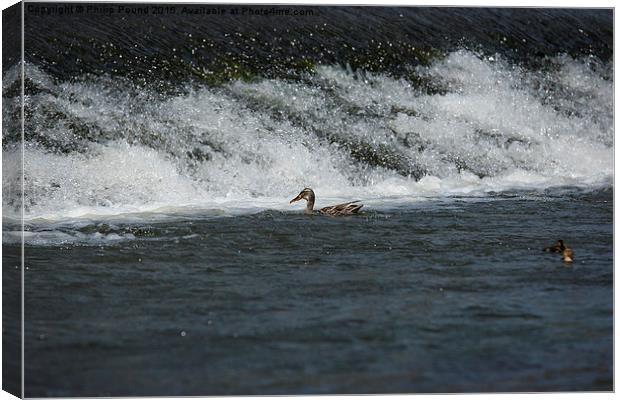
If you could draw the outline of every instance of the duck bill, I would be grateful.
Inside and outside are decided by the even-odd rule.
[[[301,194],[297,196],[291,200],[290,200],[289,204],[291,204],[302,199],[302,195]]]

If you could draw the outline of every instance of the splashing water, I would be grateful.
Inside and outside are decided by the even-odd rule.
[[[461,49],[414,71],[417,83],[384,75],[350,71],[332,66],[321,66],[301,80],[267,79],[252,82],[234,81],[220,87],[189,87],[182,94],[162,95],[122,78],[87,77],[69,82],[57,82],[30,64],[25,72],[33,88],[26,98],[25,188],[25,215],[28,220],[43,218],[52,220],[146,212],[166,213],[191,209],[215,209],[230,212],[254,212],[264,209],[289,210],[288,200],[307,185],[317,192],[319,203],[357,198],[379,209],[394,202],[407,203],[422,198],[456,195],[475,195],[515,189],[538,190],[562,186],[593,188],[610,185],[613,177],[613,94],[612,67],[593,60],[557,56],[539,70],[529,70],[497,56],[487,57]],[[10,168],[20,156],[14,140],[3,148],[3,186],[16,185],[20,171]],[[4,198],[4,216],[14,216],[16,190]]]

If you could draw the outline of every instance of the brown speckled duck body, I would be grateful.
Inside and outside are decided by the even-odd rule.
[[[362,204],[358,204],[360,200],[339,204],[337,205],[324,207],[318,210],[314,210],[315,194],[311,188],[304,188],[297,196],[289,202],[292,203],[304,199],[307,201],[306,209],[303,211],[307,214],[319,213],[321,214],[333,216],[341,216],[357,214],[363,206]]]
[[[573,262],[574,254],[572,249],[568,247],[566,247],[563,251],[562,255],[563,257],[563,261],[566,263],[571,263]]]

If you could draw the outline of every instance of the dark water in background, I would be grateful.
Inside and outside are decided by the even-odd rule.
[[[97,228],[136,232],[136,239],[100,245],[27,246],[26,283],[26,396],[41,396],[260,394],[612,390],[612,192],[600,192],[545,196],[522,194],[486,199],[461,198],[406,207],[349,218],[310,217],[292,213],[270,212],[238,217],[189,218],[167,223],[120,223]],[[575,249],[576,259],[572,266],[561,263],[559,256],[541,252],[541,248],[557,238],[563,238]]]
[[[519,62],[538,63],[542,57],[566,53],[575,56],[594,55],[606,61],[612,57],[613,29],[613,15],[610,9],[536,9],[392,7],[321,7],[255,6],[247,9],[302,12],[306,15],[234,15],[230,13],[231,6],[219,6],[225,13],[221,15],[194,15],[182,12],[184,6],[176,4],[173,10],[166,8],[163,15],[155,14],[152,7],[147,15],[118,13],[117,5],[106,5],[113,10],[111,16],[104,13],[48,15],[42,10],[26,13],[26,60],[42,66],[52,75],[66,79],[87,73],[129,76],[136,80],[151,83],[160,79],[166,82],[193,80],[212,82],[227,78],[246,78],[255,74],[278,78],[295,76],[317,64],[348,64],[355,69],[407,74],[412,65],[425,64],[437,54],[465,47],[492,54],[497,52]],[[185,6],[192,10],[200,9],[199,5]],[[125,3],[125,9],[140,8]],[[71,26],[71,34],[67,34],[67,23]],[[50,5],[45,3],[37,3],[42,8]]]
[[[611,10],[303,7],[311,16],[216,17],[176,15],[26,15],[25,225],[26,251],[26,396],[167,395],[612,390],[612,343],[613,15]],[[20,182],[19,69],[6,63],[3,78],[3,280],[19,280]],[[320,206],[359,197],[366,204],[364,216],[339,219],[303,216],[287,201],[306,185],[316,189]],[[561,237],[574,247],[577,261],[570,266],[539,250]]]

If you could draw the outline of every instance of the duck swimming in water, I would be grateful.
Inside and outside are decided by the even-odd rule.
[[[573,261],[573,252],[571,248],[566,247],[563,251],[562,255],[563,257],[563,261],[566,263],[572,263]]]
[[[333,216],[340,216],[357,214],[363,206],[362,204],[357,204],[359,200],[326,207],[317,210],[318,213]],[[313,209],[315,201],[315,194],[311,188],[304,188],[297,196],[290,201],[290,204],[297,201],[304,199],[308,202],[304,212],[307,214],[312,214],[316,211]]]
[[[548,247],[546,247],[542,250],[548,252],[561,253],[566,249],[566,245],[565,247],[563,240],[558,240],[555,245]]]

